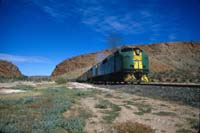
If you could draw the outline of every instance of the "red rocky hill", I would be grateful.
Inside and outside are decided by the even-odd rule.
[[[0,60],[0,77],[4,77],[8,78],[15,77],[22,77],[23,75],[22,74],[16,65],[15,65],[10,62],[2,60]]]

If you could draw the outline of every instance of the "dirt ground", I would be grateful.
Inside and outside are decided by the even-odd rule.
[[[184,129],[189,132],[195,132],[195,130],[191,128],[192,124],[191,126],[187,119],[198,119],[199,115],[199,108],[191,107],[192,106],[181,105],[175,102],[163,101],[156,99],[139,96],[122,92],[94,86],[89,84],[72,82],[66,85],[72,88],[91,89],[95,89],[103,91],[101,92],[103,93],[97,94],[93,97],[88,97],[81,100],[80,103],[81,106],[87,108],[92,111],[93,117],[89,118],[85,127],[87,132],[91,133],[96,132],[101,132],[99,131],[105,132],[109,128],[111,123],[107,124],[103,123],[102,117],[105,115],[102,112],[103,109],[96,108],[95,105],[101,100],[107,100],[121,107],[121,111],[120,111],[119,115],[112,123],[132,121],[141,123],[149,126],[154,129],[156,133],[164,133],[162,132],[173,133],[180,131],[179,130]],[[126,101],[137,103],[136,105],[141,104],[149,105],[151,108],[150,112],[139,115],[137,114],[138,110],[137,106],[133,104],[127,104]]]
[[[64,113],[63,112],[64,117],[68,117],[77,115],[80,108],[86,109],[91,113],[91,117],[86,120],[85,131],[88,133],[93,133],[97,132],[98,133],[103,132],[107,133],[111,132],[115,132],[112,125],[116,123],[121,123],[129,121],[136,122],[149,126],[154,129],[156,133],[162,133],[191,132],[197,132],[198,127],[194,127],[194,122],[199,121],[199,107],[194,107],[187,105],[179,104],[178,102],[174,102],[156,99],[148,97],[139,96],[134,94],[126,93],[118,89],[116,90],[103,87],[98,87],[90,84],[73,82],[68,82],[66,85],[67,88],[72,89],[78,89],[86,91],[91,90],[97,90],[97,93],[94,95],[82,98],[81,100],[77,101],[76,105],[72,107]],[[96,105],[103,100],[109,102],[116,105],[120,107],[119,114],[110,122],[105,122],[104,117],[105,119],[105,112],[111,108],[97,108]],[[49,84],[48,82],[42,83],[20,82],[20,83],[7,83],[0,84],[1,90],[0,88],[0,95],[5,95],[1,92],[10,91],[10,87],[18,85],[18,84],[22,85],[43,86],[48,85],[50,86],[55,84],[51,82]],[[24,93],[28,92],[20,90]],[[19,93],[21,93],[19,89]]]

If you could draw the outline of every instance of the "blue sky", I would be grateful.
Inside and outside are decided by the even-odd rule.
[[[0,0],[0,59],[8,60],[16,64],[25,75],[50,75],[56,65],[65,59],[78,55],[105,49],[109,47],[106,40],[110,34],[118,34],[122,39],[121,44],[148,44],[160,42],[187,41],[200,41],[200,0]]]

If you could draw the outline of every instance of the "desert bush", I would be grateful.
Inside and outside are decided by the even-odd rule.
[[[155,130],[154,130],[150,127],[146,125],[135,122],[127,121],[128,122],[121,123],[117,123],[113,124],[113,126],[114,130],[115,130],[119,133],[155,133]]]
[[[59,84],[63,84],[67,83],[67,80],[62,77],[57,77],[55,80],[56,83]]]

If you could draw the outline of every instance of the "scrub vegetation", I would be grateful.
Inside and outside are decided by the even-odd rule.
[[[31,90],[35,87],[28,85],[18,85],[14,87],[11,89],[22,90]]]
[[[123,91],[123,87],[120,92],[116,88],[121,86],[115,86],[115,90],[108,89],[109,86],[102,87],[98,87],[94,85],[90,85],[83,83],[70,82],[66,84],[58,84],[53,82],[35,83],[35,84],[22,82],[11,84],[12,88],[0,87],[0,92],[11,89],[20,90],[26,90],[20,93],[8,94],[0,93],[0,132],[34,132],[40,133],[47,132],[67,132],[71,133],[98,132],[104,132],[133,133],[131,132],[140,133],[169,132],[197,132],[199,128],[199,123],[198,116],[199,111],[195,107],[183,105],[177,102],[177,103],[167,101],[137,95],[143,92],[143,88],[131,88],[134,90],[138,90],[131,94]]]
[[[133,112],[138,115],[142,115],[146,113],[150,113],[152,109],[151,105],[143,103],[144,102],[136,103],[138,102],[128,101],[124,101],[124,103],[126,103],[128,105],[132,105],[137,107],[138,108],[138,112]]]
[[[108,110],[104,110],[100,112],[104,113],[103,120],[107,123],[112,123],[113,119],[114,121],[115,119],[119,114],[120,109],[121,111],[121,107],[117,106],[119,105],[114,104],[107,100],[101,100],[100,102],[99,100],[99,104],[98,102],[95,107],[98,108],[102,109],[106,109]]]
[[[55,80],[56,83],[59,84],[63,84],[67,83],[67,80],[62,77],[57,77]]]
[[[83,97],[92,93],[93,92],[86,93],[79,90],[71,90],[64,87],[54,87],[50,88],[47,88],[39,90],[38,88],[35,92],[39,92],[42,94],[38,96],[26,96],[18,98],[12,99],[8,99],[1,97],[0,100],[0,131],[3,132],[48,132],[56,130],[60,130],[65,129],[70,132],[82,132],[84,128],[85,124],[86,115],[83,115],[86,113],[80,113],[80,115],[68,119],[64,118],[62,114],[70,108],[79,98]],[[23,90],[26,90],[24,85],[24,87],[16,87],[19,88],[23,88]],[[28,86],[27,89],[31,89]]]

